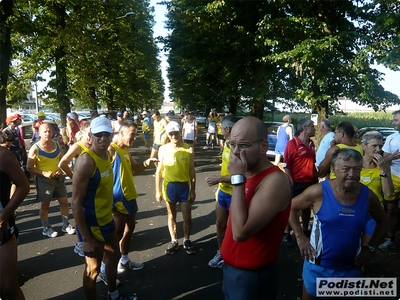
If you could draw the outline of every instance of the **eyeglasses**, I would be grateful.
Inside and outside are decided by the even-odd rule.
[[[170,136],[175,135],[175,136],[179,135],[179,131],[172,131],[168,133]]]
[[[111,133],[107,132],[101,132],[97,133],[93,133],[93,136],[97,137],[95,138],[100,138],[104,136],[105,137],[110,137],[111,135]]]
[[[252,146],[255,143],[259,142],[264,141],[264,139],[260,139],[253,142],[247,142],[249,143],[242,142],[244,143],[239,143],[231,142],[227,143],[228,148],[235,149],[237,146],[239,150],[246,150]]]

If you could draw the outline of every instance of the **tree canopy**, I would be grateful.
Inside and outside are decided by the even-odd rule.
[[[171,33],[166,40],[166,48],[169,52],[169,77],[171,84],[171,96],[175,101],[195,107],[199,106],[218,107],[229,106],[232,112],[236,112],[235,102],[251,110],[252,114],[262,118],[265,110],[274,110],[272,103],[286,103],[294,101],[298,105],[319,113],[321,117],[333,112],[339,97],[346,97],[360,104],[379,110],[400,102],[397,96],[383,89],[380,83],[382,74],[370,66],[376,61],[394,69],[399,67],[399,29],[399,1],[282,1],[216,1],[172,0],[165,3],[168,9],[168,27]]]
[[[152,29],[154,23],[153,12],[148,0],[133,1],[99,0],[86,1],[72,0],[62,0],[58,1],[42,0],[35,1],[21,0],[14,3],[13,11],[10,15],[11,42],[12,46],[11,56],[12,62],[7,90],[7,105],[15,107],[22,98],[21,94],[26,94],[32,82],[43,80],[41,77],[44,72],[49,72],[50,80],[41,96],[42,100],[47,106],[59,110],[65,123],[65,114],[73,108],[94,109],[105,106],[111,110],[128,108],[134,110],[145,107],[154,108],[160,106],[163,100],[164,83],[161,77],[160,62],[158,55],[158,50]]]

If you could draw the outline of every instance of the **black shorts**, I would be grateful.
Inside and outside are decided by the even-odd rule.
[[[16,226],[12,226],[7,230],[5,234],[1,235],[0,233],[0,246],[4,245],[7,242],[11,239],[13,234],[17,235],[16,236],[17,239],[19,235],[19,234],[18,230]]]

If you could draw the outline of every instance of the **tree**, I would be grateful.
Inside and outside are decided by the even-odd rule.
[[[45,103],[60,111],[65,128],[65,115],[75,105],[95,110],[101,105],[106,105],[110,109],[124,109],[128,107],[140,107],[145,104],[153,107],[159,106],[162,101],[163,87],[158,57],[158,49],[153,38],[151,29],[153,22],[148,0],[134,1],[100,0],[88,1],[66,0],[54,1],[44,0],[34,1],[20,0],[18,7],[18,19],[16,23],[17,33],[14,40],[15,49],[14,58],[17,78],[26,82],[40,80],[40,74],[46,71],[50,72],[50,80],[43,93]]]
[[[8,80],[10,64],[11,64],[11,26],[11,17],[13,13],[13,7],[14,1],[0,1],[0,125],[2,129],[5,125],[6,113],[6,95]]]
[[[166,41],[166,46],[170,52],[170,64],[169,75],[174,99],[188,103],[196,99],[206,105],[218,101],[226,105],[229,99],[240,99],[241,104],[252,109],[252,114],[262,118],[264,109],[270,101],[283,103],[295,100],[299,105],[318,112],[321,117],[332,113],[339,97],[347,97],[361,104],[370,106],[377,110],[382,109],[399,101],[398,97],[384,90],[379,83],[381,74],[370,67],[371,59],[363,51],[368,41],[363,28],[356,25],[366,18],[360,11],[366,4],[361,2],[345,1],[212,1],[194,1],[176,0],[167,3],[170,19],[168,24],[171,34]]]

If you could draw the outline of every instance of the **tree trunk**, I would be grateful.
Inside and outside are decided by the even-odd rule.
[[[8,19],[13,13],[13,7],[14,1],[10,0],[8,1],[0,1],[0,123],[1,129],[5,127],[6,111],[6,94],[8,81],[9,71],[11,60],[11,25]]]
[[[59,105],[62,128],[62,135],[65,142],[66,140],[66,116],[69,111],[70,113],[70,103],[68,95],[68,82],[66,68],[66,62],[65,55],[66,57],[65,47],[62,45],[57,46],[55,51],[56,83],[57,101]],[[55,4],[56,18],[56,25],[59,33],[65,30],[66,24],[66,10],[64,6]]]

